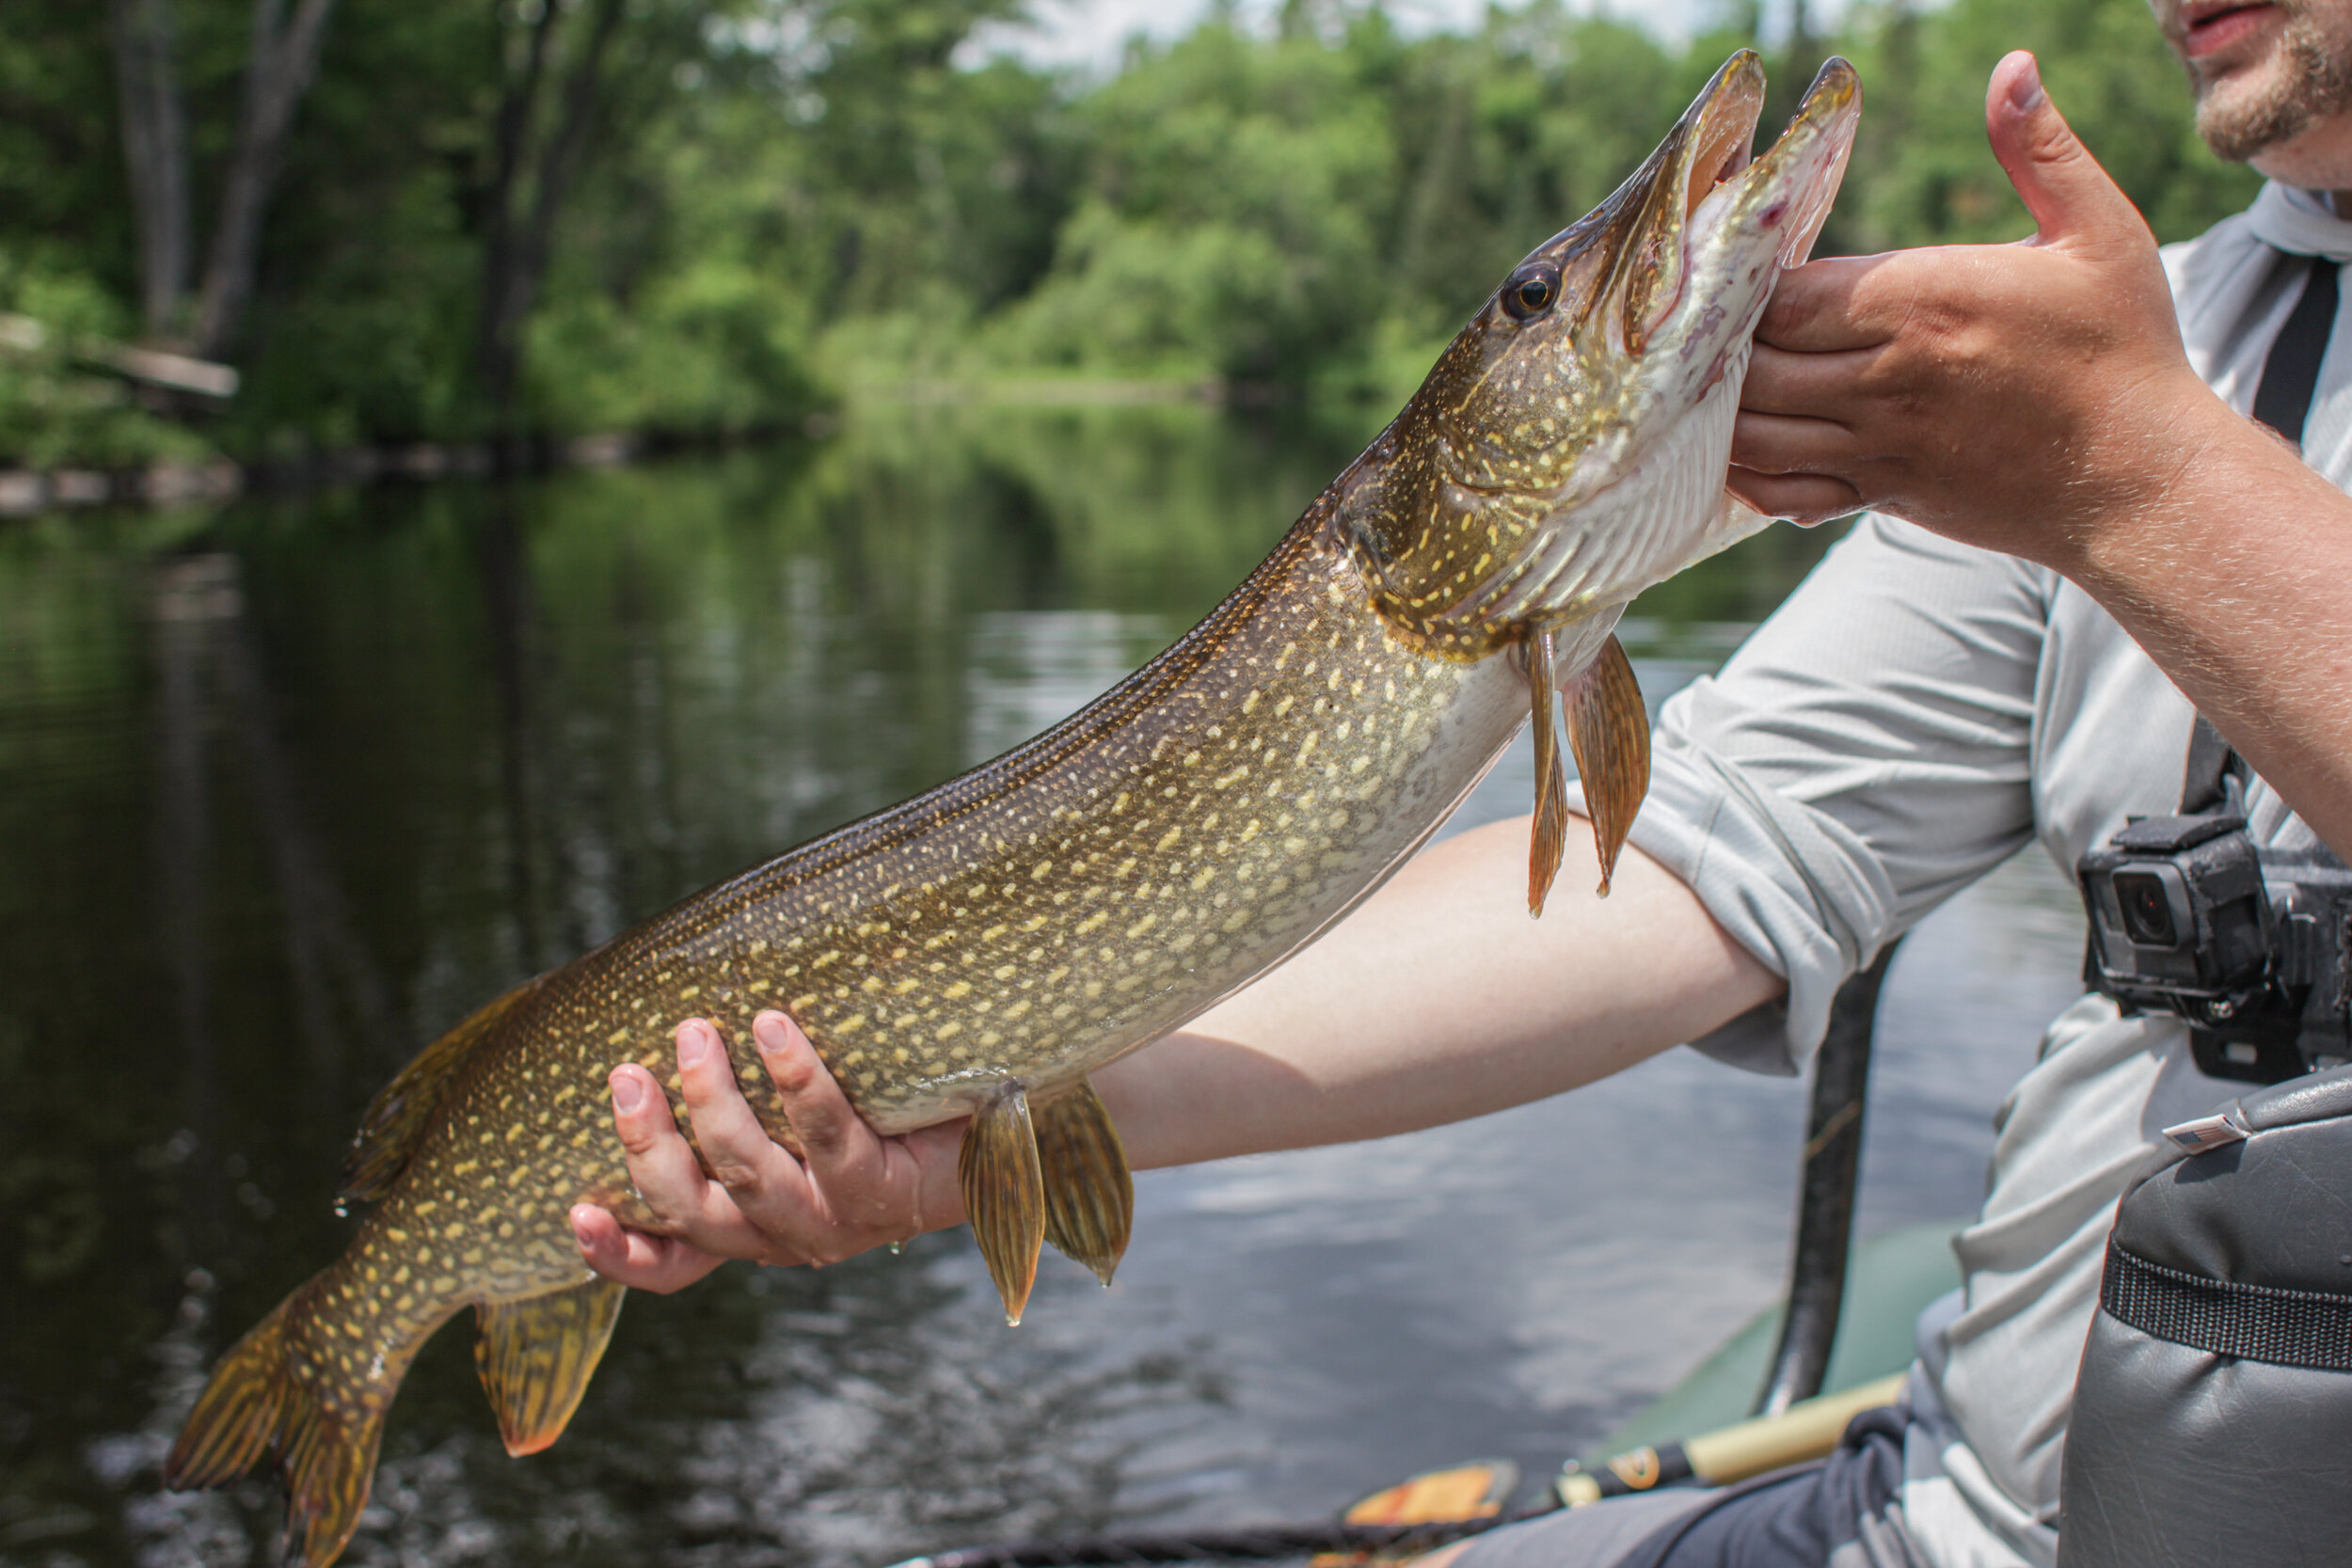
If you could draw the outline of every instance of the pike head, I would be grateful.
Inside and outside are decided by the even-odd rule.
[[[1384,617],[1400,635],[1438,657],[1474,658],[1616,605],[1762,523],[1722,493],[1733,420],[1755,326],[1781,270],[1804,259],[1840,182],[1860,108],[1853,68],[1837,58],[1823,66],[1788,130],[1761,158],[1749,155],[1766,84],[1758,55],[1743,49],[1724,65],[1645,164],[1593,213],[1530,253],[1446,350],[1403,413],[1339,483],[1340,523]]]
[[[1749,152],[1766,86],[1758,55],[1743,49],[1725,63],[1644,165],[1600,207],[1531,253],[1446,350],[1403,413],[1335,486],[1336,524],[1389,626],[1430,656],[1475,660],[1507,648],[1520,649],[1535,716],[1537,793],[1528,904],[1538,914],[1562,858],[1568,816],[1552,708],[1557,692],[1597,836],[1602,895],[1647,784],[1647,715],[1613,626],[1633,595],[1767,522],[1723,490],[1732,431],[1755,328],[1781,271],[1805,259],[1839,183],[1861,108],[1853,69],[1836,58],[1822,67],[1788,130],[1761,158]]]

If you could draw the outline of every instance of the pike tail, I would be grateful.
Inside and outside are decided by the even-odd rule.
[[[225,1485],[268,1461],[284,1479],[289,1497],[284,1562],[320,1568],[334,1560],[350,1538],[367,1501],[390,1390],[333,1409],[308,1381],[294,1335],[326,1275],[297,1290],[221,1359],[163,1465],[164,1482],[176,1491]]]

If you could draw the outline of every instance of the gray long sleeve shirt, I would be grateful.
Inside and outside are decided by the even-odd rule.
[[[1671,701],[1661,719],[1652,787],[1631,840],[1687,880],[1733,936],[1788,981],[1788,996],[1696,1043],[1700,1050],[1763,1071],[1795,1071],[1820,1040],[1836,989],[1889,940],[2032,839],[2067,869],[2135,816],[2178,809],[2192,705],[2103,610],[2056,573],[1876,516],[1866,519],[1721,671]],[[2126,1018],[2094,995],[2053,1022],[2035,1066],[2004,1102],[1984,1211],[1955,1241],[1966,1281],[1962,1296],[1923,1322],[1902,1510],[1908,1533],[1935,1568],[2053,1562],[2061,1455],[2075,1369],[2095,1305],[2105,1241],[2120,1194],[2159,1153],[2157,1130],[2216,1108],[2239,1091],[2197,1071],[2176,1022]],[[2188,350],[2200,375],[2236,408],[2246,410],[2302,275],[2277,265],[2278,249],[2352,259],[2352,228],[2307,194],[2267,186],[2253,209],[2164,254]],[[2308,461],[2341,487],[2352,488],[2352,353],[2341,317],[2305,434]],[[2313,843],[2309,832],[2259,780],[2248,800],[2256,841],[2296,848]]]

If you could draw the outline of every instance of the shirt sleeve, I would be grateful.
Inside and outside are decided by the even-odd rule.
[[[1651,788],[1629,838],[1685,880],[1732,936],[1789,983],[1786,999],[1756,1009],[1693,1044],[1708,1053],[1757,1071],[1796,1073],[1820,1041],[1836,989],[1895,936],[2015,851],[2033,832],[2032,753],[2037,681],[2056,578],[2019,560],[1951,543],[1908,523],[1867,515],[1716,675],[1694,683],[1665,705],[1655,737]]]

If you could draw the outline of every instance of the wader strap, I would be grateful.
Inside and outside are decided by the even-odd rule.
[[[2268,351],[2253,406],[2253,417],[2300,448],[2312,395],[2332,332],[2339,298],[2339,265],[2324,258],[2282,258],[2285,262],[2305,261],[2307,276],[2302,293]]]
[[[2281,1365],[2334,1371],[2352,1371],[2352,1295],[2269,1287],[2211,1279],[2150,1262],[2124,1249],[2110,1236],[2101,1291],[2101,1306],[2112,1318],[2147,1335],[2202,1352]]]
[[[2185,768],[2181,811],[2183,815],[2197,815],[2223,804],[2225,776],[2234,765],[2242,767],[2233,749],[2201,713],[2197,716],[2188,745]]]

